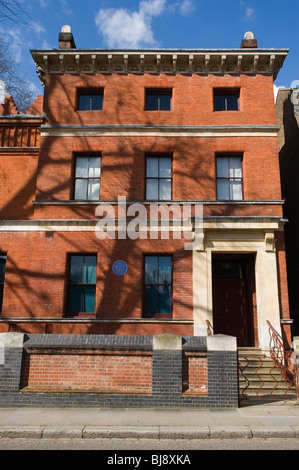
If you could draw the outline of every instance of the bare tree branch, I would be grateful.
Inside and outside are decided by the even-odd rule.
[[[0,0],[0,23],[5,23],[8,21],[12,21],[16,23],[23,24],[27,23],[26,22],[26,17],[28,20],[29,16],[23,8],[18,0]]]
[[[5,94],[9,94],[12,95],[18,108],[20,112],[25,112],[32,103],[35,97],[35,95],[30,87],[31,83],[27,78],[18,73],[10,48],[9,44],[2,39],[0,39],[0,80],[3,84],[2,86],[4,89]]]

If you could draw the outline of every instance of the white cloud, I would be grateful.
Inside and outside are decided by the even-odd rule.
[[[10,49],[13,57],[16,63],[19,64],[22,62],[23,56],[24,45],[26,45],[26,40],[25,42],[24,37],[20,29],[15,29],[11,30],[6,30],[6,35],[10,37],[10,40],[8,41],[10,45]]]
[[[243,19],[246,21],[251,21],[255,19],[256,18],[256,14],[255,9],[252,8],[248,6],[247,5],[245,13],[245,17]]]
[[[181,15],[186,16],[190,15],[195,9],[195,7],[191,0],[184,0],[180,5],[179,10],[181,14]]]
[[[61,5],[62,9],[62,11],[65,15],[70,16],[74,15],[73,14],[73,12],[69,6],[67,2],[67,0],[60,0]]]
[[[46,31],[44,27],[40,24],[36,22],[32,21],[30,24],[30,26],[36,34],[39,34]]]
[[[274,103],[276,103],[278,93],[280,89],[284,89],[287,87],[281,86],[276,86],[274,83],[273,87],[274,93]]]
[[[7,95],[5,84],[6,83],[2,80],[0,80],[0,104],[3,104],[5,97],[6,93]]]
[[[140,2],[138,11],[131,11],[127,9],[100,9],[94,19],[99,31],[103,36],[105,41],[110,48],[138,48],[145,45],[155,46],[156,42],[152,29],[152,23],[153,17],[158,16],[164,11],[166,0],[149,0]]]

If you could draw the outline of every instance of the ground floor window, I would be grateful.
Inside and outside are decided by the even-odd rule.
[[[2,312],[3,295],[4,287],[5,274],[6,268],[6,264],[7,256],[2,254],[0,254],[0,312]]]
[[[69,274],[68,297],[68,315],[74,315],[82,313],[94,313],[95,311],[96,274],[96,263],[97,259],[96,255],[70,255]]]
[[[144,275],[144,315],[147,316],[164,315],[169,316],[172,312],[172,256],[145,256]]]

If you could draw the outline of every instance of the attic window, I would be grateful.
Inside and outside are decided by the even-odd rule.
[[[239,106],[240,90],[238,89],[230,89],[224,88],[226,89],[220,88],[222,89],[214,89],[214,111],[237,111],[239,110]]]
[[[103,90],[88,90],[82,89],[78,91],[78,110],[82,111],[101,110],[103,109]]]

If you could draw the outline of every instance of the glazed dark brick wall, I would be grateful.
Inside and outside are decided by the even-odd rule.
[[[208,394],[204,396],[183,396],[182,391],[182,360],[184,351],[206,351],[206,339],[195,337],[182,337],[183,351],[153,351],[153,385],[152,394],[120,394],[74,393],[20,393],[21,366],[23,353],[23,349],[6,349],[5,364],[0,367],[0,407],[19,406],[43,406],[47,407],[64,406],[140,407],[170,407],[225,408],[238,407],[237,353],[233,352],[215,351],[207,351],[208,377]],[[24,347],[27,352],[31,350],[39,350],[41,354],[47,350],[58,351],[64,348],[69,348],[70,353],[74,348],[83,350],[103,348],[114,350],[118,348],[118,352],[132,350],[152,350],[152,336],[76,335],[27,335],[24,341]]]
[[[0,392],[1,400],[7,398],[11,397],[19,393],[22,364],[23,348],[6,348],[5,351],[4,364],[0,364]]]

